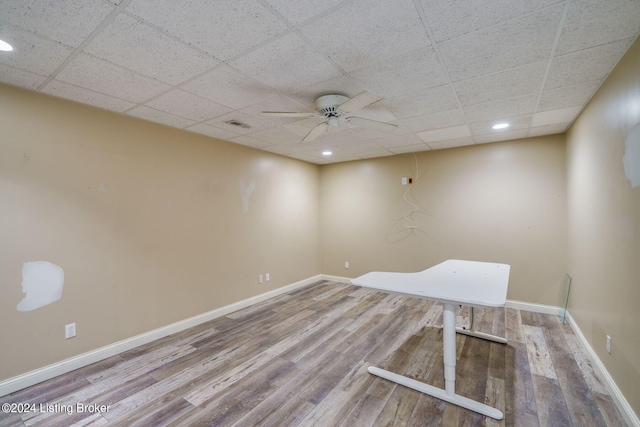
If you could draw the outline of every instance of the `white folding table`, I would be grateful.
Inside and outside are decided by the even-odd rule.
[[[443,349],[445,389],[441,389],[419,381],[372,366],[367,369],[370,373],[421,392],[499,420],[503,418],[502,411],[455,393],[456,332],[506,344],[506,339],[492,335],[475,331],[473,324],[473,308],[478,307],[501,307],[505,306],[510,269],[510,265],[492,263],[458,260],[448,260],[421,272],[411,273],[381,272],[371,272],[351,280],[352,284],[385,292],[433,300],[444,304],[443,319]],[[455,327],[455,305],[471,306],[471,324],[469,329]]]

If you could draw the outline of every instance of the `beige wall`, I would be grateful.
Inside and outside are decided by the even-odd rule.
[[[442,150],[397,156],[322,166],[321,175],[322,268],[324,274],[353,277],[372,270],[419,271],[450,258],[509,263],[512,267],[508,298],[542,304],[562,305],[560,294],[566,269],[566,196],[564,135],[552,136]],[[420,207],[412,216],[420,227],[412,231],[406,228],[403,215],[413,209],[403,196],[408,186],[401,186],[401,177],[417,177],[407,198]],[[350,261],[350,269],[344,269],[344,261]]]
[[[632,127],[640,122],[640,39],[632,47],[610,75],[567,134],[567,176],[569,200],[568,207],[568,264],[573,283],[570,300],[570,311],[579,326],[636,413],[640,415],[640,187],[633,188],[625,175],[623,164],[627,134]],[[612,353],[606,353],[606,334],[612,337]]]
[[[27,91],[0,85],[0,326],[0,380],[5,379],[90,350],[319,274],[320,268],[319,199],[319,166],[313,165]],[[63,267],[65,278],[62,299],[32,312],[18,312],[15,307],[22,298],[21,268],[27,261],[48,261]],[[256,182],[248,212],[244,215],[239,180]],[[64,325],[76,321],[78,337],[64,340]],[[257,275],[269,271],[272,281],[258,286]]]

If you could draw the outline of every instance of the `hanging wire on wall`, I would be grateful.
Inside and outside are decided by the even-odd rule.
[[[415,166],[415,170],[411,167],[411,173],[413,177],[413,184],[408,184],[408,188],[404,191],[403,198],[412,208],[403,214],[403,228],[410,230],[412,234],[416,229],[420,229],[419,225],[414,218],[414,214],[420,211],[420,207],[415,203],[414,204],[415,198],[412,191],[413,185],[415,185],[421,177],[419,173],[419,166],[417,157],[415,153],[411,153],[414,159]]]

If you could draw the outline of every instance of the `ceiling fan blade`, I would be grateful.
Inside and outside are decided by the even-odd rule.
[[[327,126],[326,122],[322,123],[321,123],[313,128],[302,140],[302,142],[311,142],[315,140],[322,134],[326,131]]]
[[[282,112],[266,111],[262,111],[261,114],[266,116],[277,117],[302,117],[300,118],[315,117],[319,115],[315,113],[297,112]]]
[[[380,131],[385,132],[390,132],[397,128],[397,125],[358,117],[349,117],[344,119],[345,121],[359,127]]]
[[[373,103],[382,99],[382,97],[378,95],[368,92],[364,91],[340,105],[338,108],[345,112],[350,112],[358,110]]]

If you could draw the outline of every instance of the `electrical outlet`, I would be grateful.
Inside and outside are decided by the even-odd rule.
[[[267,273],[265,275],[265,281],[268,282],[270,281],[270,275],[271,274]]]
[[[262,284],[263,282],[263,276],[261,273],[258,277],[258,284]]]
[[[401,182],[402,185],[407,185],[408,181],[407,177],[402,177]]]
[[[611,354],[611,338],[608,334],[606,337],[606,349],[609,354]]]
[[[345,264],[345,269],[349,269],[349,263],[350,262],[346,261],[345,262],[344,266]]]
[[[65,338],[68,339],[76,336],[76,324],[74,323],[69,324],[65,325]]]

